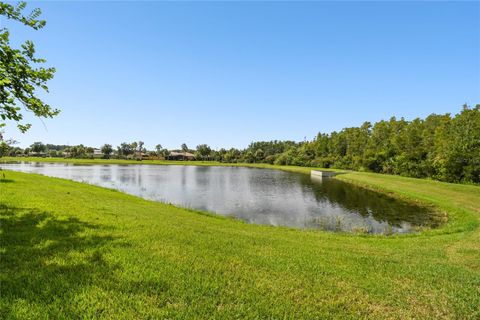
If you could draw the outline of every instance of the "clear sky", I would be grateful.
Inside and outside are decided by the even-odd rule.
[[[296,140],[311,139],[320,131],[327,132],[395,116],[410,119],[434,113],[457,113],[465,102],[472,105],[480,103],[480,2],[231,2],[33,2],[27,8],[41,7],[48,25],[41,31],[32,31],[2,19],[1,23],[10,27],[13,45],[30,38],[35,42],[39,56],[47,58],[48,64],[57,68],[55,79],[50,82],[50,93],[44,96],[47,102],[63,111],[58,117],[43,122],[28,117],[34,127],[26,134],[21,134],[10,123],[6,131],[6,138],[15,138],[23,148],[36,141],[60,144],[83,144],[96,147],[106,143],[117,145],[124,141],[143,140],[149,149],[160,143],[167,148],[178,148],[184,141],[191,148],[203,142],[215,147],[246,147],[251,141],[282,139]]]

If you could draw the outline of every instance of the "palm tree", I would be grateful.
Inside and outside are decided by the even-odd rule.
[[[189,150],[187,145],[186,145],[184,142],[181,146],[182,151],[184,152],[183,159],[184,161],[186,157],[186,154],[188,151]]]
[[[161,144],[157,144],[155,147],[157,155],[157,157],[160,157],[160,155],[162,151],[163,148]]]
[[[130,145],[130,146],[132,150],[133,158],[135,158],[135,156],[136,150],[138,145],[137,142],[132,142]]]
[[[142,141],[138,141],[137,148],[137,159],[139,155],[141,160],[142,157],[142,154],[144,142]]]

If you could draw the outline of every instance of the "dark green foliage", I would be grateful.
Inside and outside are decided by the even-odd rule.
[[[75,146],[70,147],[64,150],[65,151],[65,155],[72,158],[85,158],[87,155],[86,149],[84,145],[82,143],[81,145]]]
[[[30,111],[37,117],[51,118],[60,112],[42,101],[37,95],[39,88],[48,92],[47,81],[53,78],[55,69],[41,66],[46,60],[35,57],[35,46],[30,40],[21,45],[21,49],[15,49],[10,46],[10,36],[9,31],[5,28],[0,28],[0,122],[0,126],[4,126],[6,120],[15,121],[20,131],[23,132],[27,131],[31,125],[27,123],[22,123],[23,117],[19,105],[24,107],[25,110]],[[41,13],[39,9],[33,10],[29,15],[25,16],[23,12],[26,6],[26,2],[21,2],[16,6],[0,2],[0,15],[12,20],[17,21],[36,30],[40,29],[45,25],[45,21],[38,19]]]
[[[101,148],[101,151],[106,159],[110,158],[110,156],[113,152],[113,150],[112,145],[108,144],[104,144]]]
[[[5,142],[4,141],[0,141],[0,157],[8,155],[10,151],[10,146]]]
[[[41,142],[34,142],[30,147],[31,151],[37,153],[43,153],[47,151],[47,147]]]
[[[242,151],[219,151],[214,160],[226,162],[267,163],[281,165],[290,165],[348,169],[401,175],[422,178],[429,178],[451,182],[480,183],[480,104],[472,108],[465,105],[460,113],[452,117],[448,114],[442,115],[432,114],[423,120],[418,118],[410,121],[393,117],[387,121],[383,120],[373,124],[366,122],[360,127],[347,128],[330,134],[319,133],[314,141],[298,143],[291,141],[253,142],[248,148]]]
[[[450,121],[442,130],[438,139],[441,143],[442,149],[437,155],[438,171],[438,176],[441,180],[450,181],[463,181],[480,182],[480,105],[472,109],[465,106],[462,112]]]
[[[123,143],[121,143],[120,146],[117,147],[117,152],[119,156],[123,156],[125,157],[134,153],[135,149],[133,147],[132,149],[132,144],[129,144],[125,142]]]
[[[201,144],[197,146],[196,151],[196,155],[198,159],[206,160],[210,160],[212,152],[212,149],[206,144]]]
[[[480,183],[480,104],[472,108],[465,105],[462,111],[452,118],[449,114],[443,115],[431,115],[424,120],[418,118],[411,121],[399,120],[392,118],[388,121],[379,121],[372,126],[368,123],[364,123],[360,128],[347,128],[329,135],[319,134],[316,139],[308,144],[314,145],[315,157],[310,164],[304,160],[302,165],[311,165],[387,173],[422,178],[431,178],[451,182],[463,182]],[[293,164],[297,161],[293,159],[286,164]]]

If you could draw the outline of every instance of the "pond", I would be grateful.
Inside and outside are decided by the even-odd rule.
[[[428,209],[394,199],[382,194],[356,187],[332,178],[319,179],[308,175],[275,170],[239,167],[156,165],[82,165],[51,163],[16,162],[1,164],[4,169],[42,174],[49,176],[69,179],[115,189],[147,199],[169,203],[188,208],[196,209],[234,217],[250,223],[310,229],[319,229],[335,231],[375,233],[410,233],[426,227],[430,228],[438,225],[437,216]]]

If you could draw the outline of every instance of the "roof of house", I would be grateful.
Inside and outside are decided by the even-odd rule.
[[[171,151],[169,155],[172,156],[180,156],[191,157],[195,157],[195,155],[191,153],[187,152],[181,152]]]

